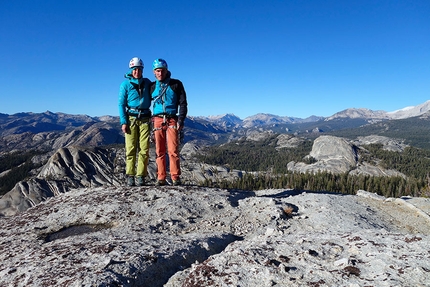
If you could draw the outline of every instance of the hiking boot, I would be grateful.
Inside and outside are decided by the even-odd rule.
[[[172,180],[172,184],[173,186],[177,186],[181,185],[181,180],[179,178],[176,180]]]
[[[136,186],[143,186],[145,183],[145,179],[141,176],[140,176],[136,178]]]
[[[156,184],[154,185],[158,186],[162,186],[166,185],[166,181],[164,180],[157,180]]]
[[[135,183],[134,178],[133,176],[128,176],[127,181],[127,186],[134,186]]]

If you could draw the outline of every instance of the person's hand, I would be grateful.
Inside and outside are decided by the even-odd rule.
[[[184,142],[184,134],[183,125],[181,125],[177,124],[178,136],[178,142],[179,144],[183,144]]]
[[[122,131],[125,133],[129,133],[128,125],[124,124],[121,126]]]

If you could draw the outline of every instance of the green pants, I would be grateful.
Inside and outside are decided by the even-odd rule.
[[[150,130],[149,119],[137,119],[134,117],[129,117],[129,133],[125,134],[126,165],[126,174],[130,176],[140,176],[145,177],[147,174],[147,169],[149,158],[149,140]],[[136,167],[136,157],[137,159],[137,170]]]

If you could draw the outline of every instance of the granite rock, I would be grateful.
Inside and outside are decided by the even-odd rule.
[[[428,199],[420,198],[389,199],[360,190],[357,195],[345,195],[330,193],[311,193],[290,190],[236,191],[189,186],[173,187],[127,187],[101,186],[76,189],[48,199],[14,216],[0,218],[0,286],[240,286],[425,286],[430,280],[430,262],[428,258],[430,226]]]

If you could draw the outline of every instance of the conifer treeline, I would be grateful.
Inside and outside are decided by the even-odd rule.
[[[399,197],[407,195],[412,196],[429,196],[429,180],[419,180],[412,178],[405,179],[401,177],[379,177],[366,175],[352,176],[345,173],[336,175],[328,172],[319,172],[315,174],[305,173],[290,172],[286,174],[272,176],[260,174],[258,175],[247,174],[238,180],[234,182],[227,181],[215,182],[208,180],[201,183],[202,186],[244,190],[279,189],[287,188],[290,189],[315,191],[336,192],[347,194],[356,194],[357,190],[364,190],[372,192],[388,197]]]
[[[374,176],[364,175],[352,176],[347,173],[337,175],[328,172],[308,173],[300,173],[287,171],[287,163],[291,161],[311,163],[311,158],[304,159],[312,149],[312,141],[306,141],[300,146],[296,148],[288,148],[276,149],[276,135],[263,141],[255,142],[244,141],[217,146],[208,147],[203,155],[198,156],[199,160],[210,164],[227,166],[233,169],[257,172],[247,174],[235,182],[214,182],[207,180],[201,184],[205,186],[215,186],[225,188],[252,190],[275,188],[289,188],[301,190],[339,192],[347,194],[355,194],[357,190],[361,189],[388,197],[398,197],[406,195],[415,196],[428,196],[430,188],[430,178],[429,174],[430,164],[430,151],[411,147],[406,148],[403,152],[386,151],[381,144],[374,144],[362,147],[359,151],[359,161],[364,162],[378,163],[381,167],[399,171],[406,175],[406,179],[402,177]]]
[[[275,188],[279,189],[286,188],[301,190],[337,192],[348,194],[355,194],[357,190],[362,189],[388,197],[398,197],[406,195],[430,197],[430,150],[408,147],[402,152],[397,152],[384,150],[382,144],[372,144],[359,149],[359,161],[377,164],[386,169],[397,170],[408,177],[378,177],[366,175],[351,176],[347,173],[334,175],[328,172],[308,173],[300,173],[288,171],[287,165],[290,161],[312,163],[315,159],[307,157],[312,149],[313,141],[305,140],[297,148],[277,148],[277,134],[260,141],[249,141],[243,140],[222,145],[209,147],[196,159],[209,164],[218,165],[249,172],[235,182],[224,181],[220,182],[204,181],[200,185],[234,189],[253,190]],[[36,167],[31,160],[34,155],[44,153],[39,151],[29,151],[20,153],[11,153],[0,158],[0,172],[10,170],[7,175],[2,177],[0,185],[0,196],[12,189],[15,183],[28,177],[30,171]]]
[[[3,155],[0,159],[0,173],[9,170],[8,174],[4,176],[3,175],[0,184],[0,196],[4,195],[7,192],[13,188],[16,183],[28,177],[29,173],[32,169],[37,167],[38,165],[34,164],[31,160],[35,155],[41,154],[44,152],[32,150],[25,152],[15,152]]]

